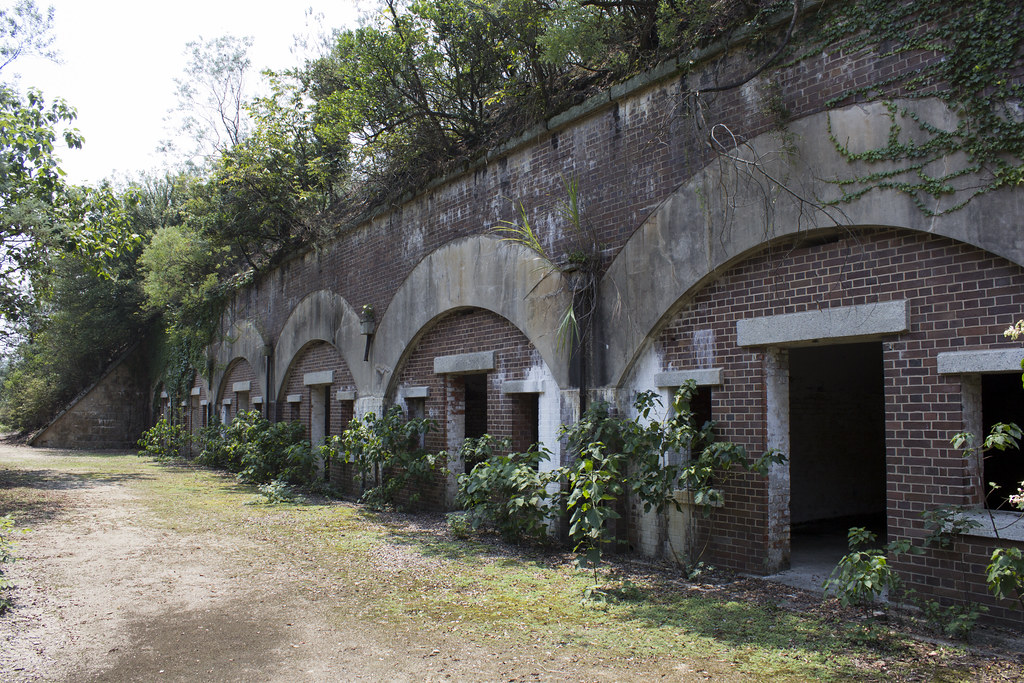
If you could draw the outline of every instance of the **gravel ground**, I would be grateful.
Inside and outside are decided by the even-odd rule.
[[[18,560],[4,571],[15,584],[15,608],[0,619],[0,681],[328,681],[653,680],[706,680],[711,673],[704,665],[688,672],[687,666],[607,662],[597,654],[571,652],[545,653],[511,647],[501,641],[490,643],[468,642],[454,633],[398,632],[360,618],[359,593],[333,591],[323,571],[300,575],[301,562],[281,564],[280,553],[262,552],[257,540],[249,547],[237,548],[238,539],[186,533],[154,525],[129,482],[107,477],[86,483],[51,469],[50,452],[0,444],[0,473],[5,463],[21,470],[19,486],[31,482],[37,496],[29,523],[31,532],[17,538]],[[372,559],[384,571],[422,560],[404,548],[394,547]],[[241,566],[239,556],[251,559]],[[262,564],[261,557],[277,558]]]
[[[606,657],[599,651],[569,648],[547,651],[498,637],[471,639],[436,626],[419,629],[385,627],[364,617],[367,605],[357,586],[341,586],[336,575],[297,551],[272,546],[273,538],[215,531],[195,532],[158,523],[140,495],[160,495],[132,485],[132,475],[84,477],[61,471],[53,452],[0,444],[0,488],[31,489],[33,498],[19,521],[32,531],[17,538],[19,561],[4,568],[14,585],[15,608],[0,618],[0,681],[350,681],[556,681],[741,680],[725,661],[628,661]],[[681,581],[677,571],[638,561],[616,563],[617,573],[635,583],[702,592],[729,600],[763,603],[799,612],[816,612],[826,621],[864,618],[864,614],[842,610],[812,594],[770,582],[708,573],[696,583]],[[1003,640],[1001,647],[975,649],[964,654],[957,663],[976,673],[974,680],[1024,680],[1018,642]],[[398,543],[378,546],[366,555],[378,575],[401,571],[431,572],[437,560]],[[394,530],[447,536],[442,517],[391,515],[384,520]],[[920,634],[916,656],[924,663],[936,654],[928,636]],[[493,552],[513,556],[523,551],[496,543]]]

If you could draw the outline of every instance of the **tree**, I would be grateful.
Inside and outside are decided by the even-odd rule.
[[[139,283],[136,262],[139,250],[138,246],[111,259],[104,274],[98,273],[87,257],[71,255],[53,262],[45,291],[39,292],[21,328],[25,335],[10,359],[10,365],[0,384],[0,421],[9,427],[31,429],[44,423],[76,394],[96,379],[117,356],[143,335],[151,319],[142,309],[143,296]]]
[[[251,64],[247,51],[253,45],[253,38],[227,35],[208,40],[199,39],[186,44],[185,53],[190,56],[182,77],[175,80],[178,105],[172,112],[181,115],[179,133],[191,141],[192,149],[177,150],[174,140],[163,142],[163,152],[181,152],[188,162],[204,164],[218,153],[242,142],[248,134],[250,122],[245,105],[247,94],[247,80]]]
[[[319,130],[331,130],[354,139],[357,178],[371,183],[371,192],[417,183],[452,166],[495,139],[502,120],[497,114],[504,102],[503,112],[516,114],[523,128],[548,108],[536,99],[538,92],[549,91],[550,69],[541,62],[535,39],[546,11],[540,4],[525,0],[504,3],[455,0],[423,0],[403,6],[396,0],[386,0],[374,23],[339,34],[331,54],[306,66],[302,76],[315,103]]]
[[[54,40],[52,29],[54,10],[51,5],[44,15],[35,4],[34,0],[18,0],[11,7],[0,9],[0,71],[20,57],[34,55],[53,60],[57,59],[57,53],[52,47]]]
[[[80,148],[83,141],[77,130],[70,127],[76,115],[75,110],[60,98],[48,103],[39,91],[31,88],[22,96],[8,83],[0,83],[0,318],[6,322],[3,333],[10,333],[9,325],[25,317],[52,270],[54,256],[76,255],[84,258],[90,268],[102,274],[112,258],[135,243],[137,237],[125,228],[120,209],[121,205],[109,188],[70,188],[64,181],[54,149],[59,138],[70,148]],[[53,14],[52,8],[43,16],[31,0],[21,0],[11,8],[0,11],[0,70],[6,67],[19,57],[32,53],[53,58],[51,29]]]
[[[54,151],[58,136],[57,127],[72,122],[75,111],[59,98],[49,104],[37,90],[29,90],[25,101],[9,88],[0,84],[0,317],[14,323],[22,317],[52,268],[53,257],[75,254],[86,258],[94,270],[102,273],[109,260],[138,241],[124,222],[120,203],[109,188],[72,188],[65,184]],[[76,130],[64,129],[63,138],[69,148],[79,148],[83,141]]]

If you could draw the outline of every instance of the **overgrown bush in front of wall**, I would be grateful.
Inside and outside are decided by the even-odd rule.
[[[419,501],[421,488],[434,477],[440,454],[431,454],[420,446],[424,436],[434,428],[434,421],[426,418],[405,420],[401,407],[394,404],[379,417],[373,412],[352,420],[341,436],[335,436],[328,439],[321,451],[326,462],[333,460],[354,464],[364,481],[373,484],[364,490],[360,501],[375,509],[399,505],[403,499],[409,505],[414,505]]]
[[[504,539],[514,542],[544,543],[549,540],[548,524],[557,505],[560,492],[551,493],[548,489],[553,484],[557,485],[565,474],[561,469],[539,472],[539,464],[550,458],[550,453],[537,445],[525,453],[510,453],[511,443],[507,438],[500,440],[486,434],[477,439],[466,439],[460,449],[460,456],[467,462],[476,462],[472,469],[458,478],[458,503],[466,512],[467,520],[474,530],[491,525]]]
[[[240,479],[249,483],[262,484],[278,481],[300,485],[309,484],[314,480],[317,470],[317,461],[308,441],[304,440],[304,428],[300,422],[270,422],[258,411],[241,412],[227,426],[215,425],[203,431],[203,449],[199,457],[200,463],[238,473]]]
[[[741,445],[714,439],[714,423],[696,424],[691,406],[698,385],[691,380],[682,385],[674,396],[671,415],[663,421],[655,419],[654,410],[661,400],[655,392],[640,392],[632,402],[637,418],[618,418],[610,416],[607,404],[595,402],[575,425],[563,426],[562,433],[575,460],[565,472],[569,482],[567,506],[570,517],[570,532],[582,565],[594,567],[600,562],[603,549],[610,543],[608,522],[620,516],[614,509],[615,499],[624,494],[636,496],[646,511],[662,512],[670,505],[681,508],[673,493],[681,489],[689,492],[696,506],[708,517],[718,507],[726,503],[723,491],[728,481],[741,472],[766,476],[772,464],[783,462],[785,455],[772,450],[752,460]],[[686,454],[679,465],[669,463],[671,453]]]
[[[611,539],[610,522],[620,517],[615,505],[625,495],[635,496],[647,511],[680,505],[673,494],[680,489],[689,490],[696,505],[707,515],[725,503],[723,489],[730,478],[743,471],[766,475],[770,466],[784,459],[774,450],[752,460],[740,445],[714,440],[713,423],[696,426],[690,405],[698,386],[688,381],[674,396],[672,414],[662,422],[654,419],[654,409],[660,400],[652,391],[637,394],[633,405],[637,418],[613,417],[606,402],[594,402],[575,424],[562,427],[561,434],[573,459],[572,464],[540,474],[536,465],[549,454],[539,449],[525,454],[494,455],[509,448],[508,441],[498,441],[489,436],[467,441],[460,454],[468,461],[483,460],[459,479],[459,500],[466,510],[466,519],[475,528],[490,524],[506,538],[536,540],[545,537],[547,519],[563,501],[569,516],[569,531],[581,566],[596,570]],[[680,464],[669,464],[669,453],[686,453]],[[565,489],[549,495],[548,485],[565,482]]]
[[[171,424],[166,418],[162,418],[152,427],[143,433],[137,443],[140,448],[139,456],[151,456],[159,459],[175,457],[187,457],[190,452],[191,436],[184,424]]]
[[[208,426],[201,429],[199,435],[200,452],[197,458],[198,462],[209,467],[236,472],[241,469],[241,449],[236,447],[236,443],[226,438],[227,428],[215,417]]]

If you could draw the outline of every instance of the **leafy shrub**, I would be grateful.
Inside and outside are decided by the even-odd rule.
[[[200,450],[197,461],[201,464],[214,468],[236,472],[241,469],[241,450],[235,447],[237,444],[227,438],[227,429],[218,420],[214,420],[206,427],[201,429],[199,434]]]
[[[898,589],[901,585],[901,580],[889,564],[884,549],[868,547],[877,539],[875,534],[862,527],[852,527],[848,533],[848,544],[851,552],[841,558],[837,566],[823,585],[825,592],[835,594],[843,606],[870,604],[887,589]]]
[[[570,513],[570,524],[569,533],[574,542],[580,566],[594,569],[595,575],[601,560],[603,546],[611,541],[607,537],[607,522],[621,517],[611,504],[623,493],[623,471],[624,459],[620,453],[609,452],[603,442],[595,441],[587,445],[567,473],[569,488],[567,507]]]
[[[14,553],[14,543],[12,537],[14,533],[14,521],[12,515],[0,516],[0,614],[4,613],[13,606],[7,592],[14,586],[3,574],[3,565],[13,562],[17,559]]]
[[[29,429],[46,423],[55,411],[61,400],[60,379],[56,374],[41,366],[40,362],[19,364],[7,369],[0,384],[0,420],[6,427],[20,430]]]
[[[1014,547],[1010,548],[1000,547],[994,551],[990,562],[986,568],[986,580],[991,592],[999,598],[1004,599],[1016,598],[1019,603],[1024,599],[1024,556],[1020,548]]]
[[[446,515],[446,523],[449,530],[455,538],[462,539],[466,539],[470,537],[473,531],[473,527],[469,520],[468,515],[464,512],[453,512]]]
[[[936,600],[920,601],[919,606],[925,619],[932,629],[949,636],[960,638],[965,638],[969,635],[980,616],[988,611],[986,607],[970,601],[964,605],[955,604],[943,605]]]
[[[257,487],[259,497],[246,504],[251,504],[264,503],[268,504],[291,503],[299,503],[304,502],[304,498],[294,490],[294,488],[281,480],[275,480],[267,484],[262,484]]]
[[[548,452],[537,447],[525,453],[496,454],[495,449],[506,450],[511,446],[508,440],[496,440],[488,434],[476,439],[466,439],[459,453],[467,462],[484,457],[468,473],[460,475],[458,481],[458,502],[466,511],[466,521],[474,531],[484,525],[493,526],[505,540],[516,542],[526,541],[540,543],[548,540],[548,522],[553,512],[558,494],[550,494],[548,486],[558,482],[562,475],[560,470],[541,473],[538,465],[551,456]]]
[[[258,410],[238,414],[230,424],[222,428],[218,425],[203,431],[204,447],[199,457],[199,461],[209,466],[222,468],[238,473],[240,479],[251,483],[264,484],[277,480],[292,484],[308,484],[314,480],[317,469],[317,462],[309,443],[303,439],[304,429],[300,422],[269,422]]]
[[[380,418],[371,412],[360,418],[353,419],[341,436],[330,439],[322,450],[326,462],[337,458],[340,462],[352,463],[364,476],[369,475],[375,485],[363,492],[360,501],[373,508],[383,508],[396,505],[403,496],[411,506],[419,501],[419,489],[435,475],[438,456],[418,447],[422,437],[432,429],[435,421],[428,419],[405,419],[400,406],[391,406]]]
[[[561,433],[576,459],[565,472],[569,483],[567,506],[570,516],[570,530],[583,564],[593,566],[600,558],[602,546],[608,542],[608,522],[619,517],[613,506],[618,497],[627,492],[637,497],[647,512],[654,509],[660,512],[668,505],[680,506],[673,496],[675,489],[687,489],[707,517],[724,502],[723,487],[737,472],[750,472],[765,476],[772,464],[784,461],[784,456],[776,451],[770,451],[753,460],[740,445],[714,440],[713,422],[696,426],[691,404],[698,386],[691,380],[680,386],[673,399],[673,414],[663,421],[654,420],[653,411],[660,399],[655,392],[640,392],[633,401],[637,419],[611,417],[606,403],[594,402],[575,425],[563,426]],[[689,456],[679,465],[669,464],[669,453],[685,453]]]
[[[161,418],[156,424],[144,433],[137,443],[140,448],[139,456],[149,456],[160,459],[176,457],[185,457],[190,453],[191,436],[185,426],[180,424],[170,424],[166,418]]]

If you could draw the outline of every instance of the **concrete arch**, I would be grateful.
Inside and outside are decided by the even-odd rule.
[[[654,212],[624,245],[600,283],[598,327],[607,334],[598,345],[604,355],[598,386],[619,387],[647,344],[656,335],[682,296],[744,256],[783,236],[847,226],[878,226],[897,227],[945,236],[986,250],[1024,266],[1024,230],[1020,230],[1024,211],[1024,193],[1007,190],[977,196],[963,209],[941,216],[928,216],[903,193],[875,190],[852,202],[822,209],[821,204],[839,198],[842,190],[835,181],[885,169],[880,163],[870,166],[849,163],[836,150],[829,133],[855,151],[884,147],[893,124],[884,103],[874,103],[816,114],[789,124],[785,135],[770,131],[729,153],[736,158],[710,164],[679,189]],[[911,108],[922,119],[946,130],[955,129],[957,118],[938,100],[914,100]],[[963,158],[949,158],[936,171],[948,172],[967,163]],[[913,138],[918,125],[903,116],[904,137]],[[979,178],[969,175],[959,181],[965,187]],[[750,170],[756,149],[760,170]],[[955,200],[929,207],[937,211]]]
[[[370,374],[362,359],[365,339],[360,333],[359,315],[341,295],[325,290],[319,290],[308,295],[297,304],[288,317],[279,336],[274,352],[273,390],[271,396],[278,397],[286,379],[288,370],[301,350],[308,344],[315,341],[324,341],[335,347],[352,373],[357,385],[357,392],[365,391],[361,378]]]
[[[212,393],[211,401],[222,394],[222,384],[233,361],[239,358],[247,359],[262,386],[264,384],[263,371],[267,346],[266,342],[251,320],[236,320],[232,323],[224,340],[213,345],[211,354],[214,365],[209,389]]]
[[[560,388],[569,388],[569,373],[566,355],[558,351],[556,335],[559,322],[569,303],[569,293],[558,273],[551,273],[533,252],[524,247],[489,236],[474,236],[455,241],[433,252],[420,262],[399,288],[380,321],[374,344],[371,386],[373,395],[383,396],[391,390],[395,371],[429,325],[447,311],[469,307],[490,310],[511,322],[534,344]]]

